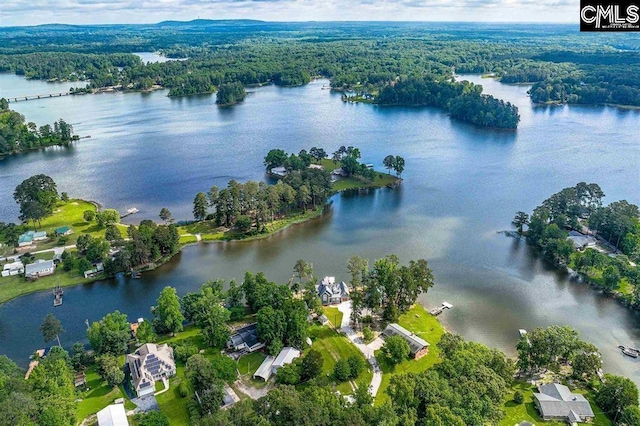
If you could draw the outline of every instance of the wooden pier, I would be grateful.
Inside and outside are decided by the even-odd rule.
[[[72,92],[60,92],[44,94],[30,95],[11,97],[6,98],[9,103],[13,103],[23,101],[52,98],[57,97],[68,96],[72,94]]]
[[[446,302],[443,302],[442,305],[429,311],[430,314],[434,316],[437,316],[441,314],[445,309],[450,309],[454,306]]]
[[[63,301],[63,295],[64,293],[61,287],[62,286],[57,285],[53,290],[54,301],[53,302],[54,307],[57,307],[62,305]]]

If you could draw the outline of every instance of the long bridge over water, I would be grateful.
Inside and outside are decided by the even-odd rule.
[[[9,102],[12,103],[23,101],[52,98],[57,97],[67,96],[72,94],[72,92],[67,91],[65,92],[59,92],[43,94],[32,95],[20,96],[13,96],[4,98]]]

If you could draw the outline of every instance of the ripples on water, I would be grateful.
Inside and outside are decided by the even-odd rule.
[[[393,252],[405,260],[427,257],[436,277],[436,286],[421,301],[429,307],[447,299],[456,307],[441,316],[446,328],[511,353],[518,338],[517,329],[568,323],[601,348],[607,370],[640,380],[639,363],[622,356],[615,347],[620,343],[640,345],[639,317],[584,286],[572,283],[540,261],[524,243],[497,233],[507,228],[516,209],[530,211],[551,193],[580,181],[599,182],[610,201],[623,198],[640,204],[638,161],[640,156],[637,132],[638,112],[597,107],[531,107],[525,86],[510,86],[468,75],[488,92],[519,105],[522,121],[517,132],[482,129],[454,121],[437,109],[425,108],[385,108],[341,103],[340,96],[321,89],[323,80],[298,88],[264,87],[253,91],[246,101],[232,108],[217,108],[214,95],[171,99],[162,91],[146,94],[102,94],[19,103],[12,106],[38,125],[62,117],[73,124],[77,134],[93,136],[68,149],[53,149],[0,160],[0,220],[14,220],[18,210],[12,200],[13,187],[33,173],[50,173],[62,191],[120,209],[136,205],[141,212],[132,219],[156,218],[160,209],[167,206],[178,219],[189,218],[194,194],[231,180],[264,179],[262,159],[269,149],[278,147],[290,152],[317,146],[333,151],[341,145],[359,146],[364,160],[382,170],[382,160],[388,153],[405,157],[407,165],[402,186],[396,190],[382,189],[371,195],[336,195],[329,213],[315,222],[293,227],[264,241],[189,246],[175,260],[138,280],[119,279],[66,289],[64,305],[54,311],[49,292],[19,298],[0,307],[0,350],[22,362],[40,343],[39,324],[47,312],[55,312],[67,330],[61,338],[67,346],[84,338],[84,319],[95,320],[118,308],[134,319],[148,314],[163,286],[176,286],[181,294],[197,289],[204,280],[219,277],[240,279],[246,270],[265,271],[270,278],[284,282],[290,278],[295,260],[302,258],[313,262],[318,276],[331,274],[347,279],[346,260],[356,254],[374,259]],[[0,74],[0,95],[58,87]]]

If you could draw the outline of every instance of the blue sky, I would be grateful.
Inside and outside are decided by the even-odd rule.
[[[0,11],[0,26],[25,25],[34,25],[46,23],[92,24],[105,23],[151,23],[171,19],[175,20],[208,19],[234,19],[245,18],[276,21],[348,20],[449,21],[520,22],[547,22],[578,23],[579,0],[1,0]]]

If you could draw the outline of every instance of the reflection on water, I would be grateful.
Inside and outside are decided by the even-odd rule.
[[[204,281],[218,277],[241,280],[246,270],[265,272],[270,279],[287,283],[297,258],[313,262],[316,276],[348,277],[346,260],[356,254],[373,260],[394,252],[403,260],[427,258],[436,278],[436,286],[420,301],[430,307],[449,300],[455,307],[440,317],[448,330],[512,353],[520,329],[561,323],[574,327],[602,350],[606,370],[625,374],[640,383],[639,367],[616,350],[617,343],[640,345],[639,317],[585,285],[572,282],[542,261],[524,242],[504,235],[516,210],[530,211],[551,193],[580,181],[599,182],[610,201],[623,198],[640,204],[640,186],[626,183],[639,181],[637,131],[638,113],[606,107],[532,107],[523,86],[509,86],[475,76],[463,76],[484,86],[485,91],[519,106],[522,122],[517,132],[482,129],[459,122],[434,108],[385,108],[340,102],[340,97],[320,89],[327,81],[317,81],[300,88],[265,87],[253,89],[246,101],[231,108],[217,108],[214,95],[167,99],[166,92],[92,95],[14,104],[16,109],[38,124],[62,117],[73,123],[77,134],[93,136],[67,149],[53,149],[0,160],[0,199],[0,220],[14,220],[18,212],[11,193],[20,181],[36,172],[52,175],[61,190],[120,209],[134,205],[141,211],[131,219],[156,218],[162,206],[169,208],[177,219],[189,219],[194,194],[231,180],[264,179],[263,157],[272,147],[294,152],[316,146],[332,152],[341,145],[359,146],[364,161],[383,171],[382,160],[387,154],[400,155],[407,159],[403,183],[397,188],[335,195],[326,214],[310,223],[294,226],[264,240],[191,245],[169,263],[135,281],[122,278],[66,289],[64,306],[53,309],[49,291],[22,297],[0,307],[0,353],[6,353],[23,363],[40,342],[39,325],[47,312],[54,312],[62,321],[66,331],[61,337],[65,345],[84,339],[85,319],[93,321],[118,308],[132,319],[147,316],[163,286],[175,286],[180,294],[196,290]],[[0,97],[6,90],[36,90],[40,82],[27,82],[14,76],[0,75]]]

